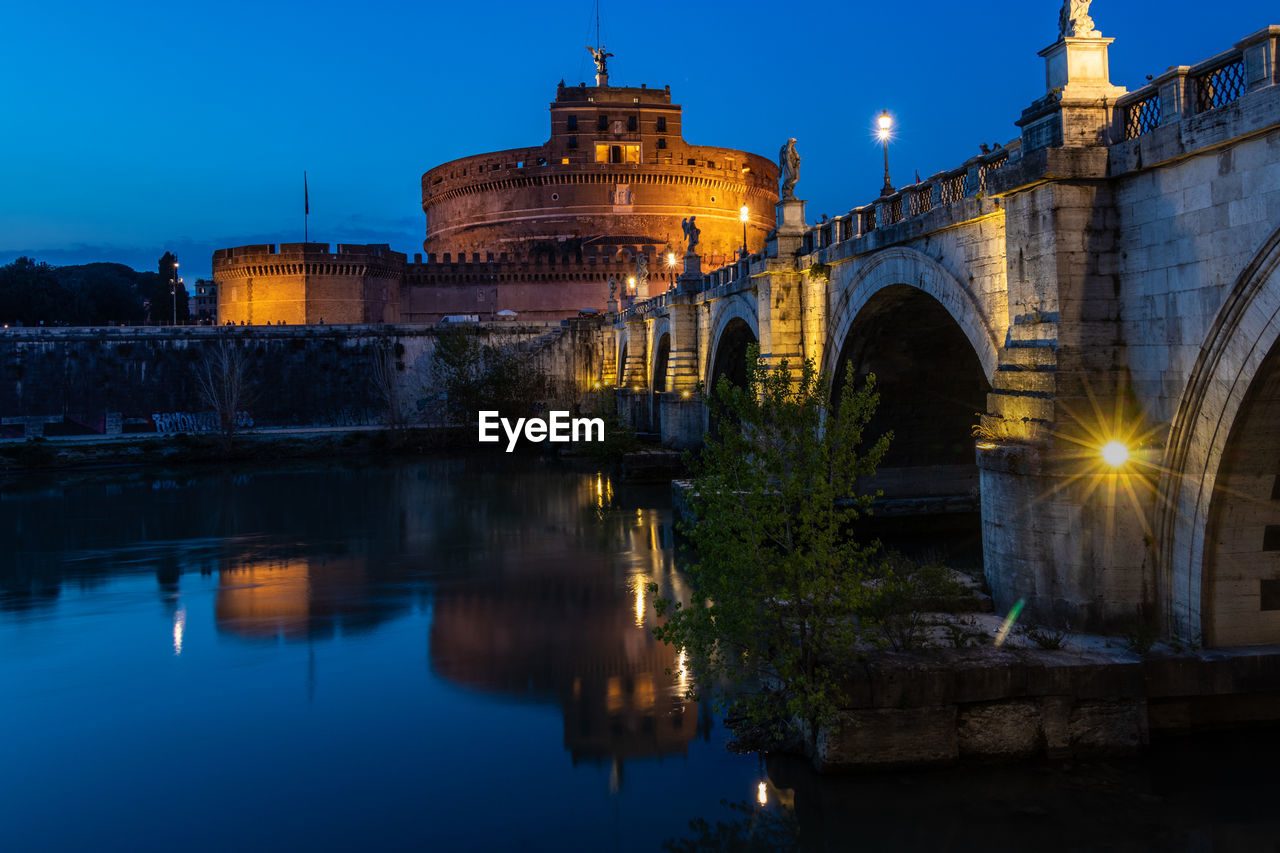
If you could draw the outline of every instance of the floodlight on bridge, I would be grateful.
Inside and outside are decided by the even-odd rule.
[[[1129,460],[1130,454],[1129,448],[1122,442],[1113,440],[1104,445],[1101,449],[1101,454],[1104,461],[1109,465],[1113,467],[1118,468],[1122,466]]]

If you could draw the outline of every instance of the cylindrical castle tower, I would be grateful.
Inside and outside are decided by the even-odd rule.
[[[598,86],[566,87],[562,81],[551,106],[551,139],[543,146],[470,156],[435,167],[422,176],[422,203],[426,219],[425,252],[464,258],[502,251],[514,256],[590,251],[593,246],[629,246],[654,255],[685,250],[681,220],[694,215],[702,234],[698,247],[706,268],[729,262],[743,246],[744,230],[739,210],[747,207],[746,240],[750,252],[762,250],[767,233],[772,230],[778,194],[778,167],[766,158],[738,150],[686,144],[681,134],[681,107],[672,103],[669,89]]]

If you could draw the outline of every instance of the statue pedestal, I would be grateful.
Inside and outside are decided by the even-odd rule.
[[[701,288],[703,281],[700,256],[694,253],[690,252],[685,255],[683,270],[677,281],[677,293],[695,293]]]
[[[776,219],[777,223],[776,240],[778,257],[789,257],[800,249],[806,225],[804,208],[805,201],[793,198],[780,201],[776,206]]]
[[[778,235],[798,235],[803,233],[806,227],[804,207],[806,201],[793,198],[780,201],[776,206],[776,218]]]
[[[1038,53],[1046,62],[1046,95],[1027,108],[1016,123],[1022,130],[1023,153],[1046,148],[1068,147],[1072,148],[1108,145],[1113,103],[1127,90],[1109,83],[1108,47],[1115,40],[1095,35],[1087,37],[1064,37]]]
[[[618,313],[619,306],[616,298],[609,298],[607,305],[607,309],[608,313],[613,314]]]
[[[1060,90],[1062,100],[1089,99],[1106,97],[1112,99],[1125,92],[1124,88],[1112,86],[1109,80],[1108,47],[1115,39],[1098,36],[1086,37],[1064,37],[1038,53],[1046,62],[1046,92]]]

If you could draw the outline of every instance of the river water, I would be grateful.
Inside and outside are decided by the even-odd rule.
[[[726,750],[727,732],[709,706],[685,700],[681,657],[652,638],[651,581],[671,596],[687,593],[674,553],[668,488],[623,484],[606,473],[490,457],[210,470],[109,472],[5,482],[0,498],[0,850],[663,850],[735,850],[737,840],[755,838],[753,849],[893,850],[1236,850],[1279,836],[1274,736],[1172,745],[1130,763],[1017,765],[820,780],[797,763],[734,755]],[[1243,846],[1213,846],[1221,833]]]

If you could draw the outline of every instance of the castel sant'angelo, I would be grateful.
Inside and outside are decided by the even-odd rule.
[[[432,323],[450,315],[476,315],[483,320],[514,314],[522,321],[557,321],[585,309],[606,309],[612,281],[621,304],[667,290],[680,272],[675,265],[685,246],[682,221],[695,217],[703,263],[715,267],[729,262],[743,247],[759,252],[773,226],[779,168],[767,158],[732,149],[687,144],[682,136],[681,107],[672,102],[670,90],[609,86],[606,52],[590,48],[597,66],[596,86],[559,84],[550,109],[551,139],[540,146],[475,155],[439,165],[421,176],[421,199],[426,222],[423,251],[411,260],[387,246],[314,243],[242,246],[214,251],[212,272],[219,287],[219,321],[237,324],[392,323]]]

